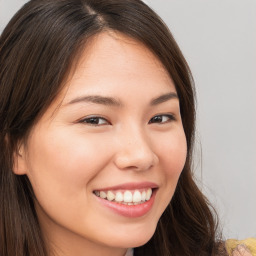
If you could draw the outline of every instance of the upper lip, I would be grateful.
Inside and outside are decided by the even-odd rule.
[[[128,183],[125,183],[109,187],[106,187],[93,190],[96,191],[101,191],[118,190],[130,190],[152,188],[158,188],[158,185],[156,183],[150,182],[132,182]]]

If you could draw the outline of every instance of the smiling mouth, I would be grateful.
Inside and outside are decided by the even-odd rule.
[[[113,202],[120,204],[127,205],[137,205],[142,204],[150,200],[153,192],[153,188],[143,188],[145,189],[125,190],[114,190],[116,191],[111,190],[103,191],[97,190],[93,192],[97,197],[104,199],[108,201]]]

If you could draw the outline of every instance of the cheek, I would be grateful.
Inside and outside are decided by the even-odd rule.
[[[159,161],[161,164],[165,174],[168,178],[172,180],[173,179],[177,181],[182,171],[185,164],[187,153],[187,147],[186,138],[183,129],[179,129],[174,133],[172,133],[164,138],[162,138],[161,142],[158,148],[159,152],[158,154],[159,156]]]
[[[90,212],[88,208],[92,201],[92,182],[96,176],[100,174],[103,169],[107,165],[110,158],[106,153],[106,148],[109,147],[108,143],[103,143],[92,136],[85,138],[85,135],[72,133],[72,135],[65,132],[54,132],[49,130],[47,133],[37,133],[36,136],[31,136],[29,144],[29,159],[28,157],[29,167],[28,176],[32,185],[39,206],[37,211],[40,216],[44,212],[58,223],[64,223],[71,229],[79,229],[83,220],[90,219]],[[75,222],[78,218],[82,221],[79,223]],[[45,220],[45,217],[40,218]]]
[[[79,193],[83,190],[88,189],[88,185],[93,178],[107,165],[108,159],[106,147],[106,144],[98,143],[96,138],[90,136],[86,137],[80,134],[61,132],[48,131],[47,133],[42,133],[36,136],[32,136],[31,139],[29,151],[29,178],[36,192],[39,191],[46,193],[64,194],[69,198]]]
[[[161,172],[161,184],[156,200],[157,204],[156,206],[157,210],[157,215],[160,217],[170,202],[175,192],[178,181],[185,164],[187,153],[187,147],[186,138],[184,132],[182,128],[170,132],[158,137],[158,142],[156,142],[156,149],[158,154],[159,162],[159,169],[157,170],[160,175]]]

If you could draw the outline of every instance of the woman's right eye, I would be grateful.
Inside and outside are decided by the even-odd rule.
[[[79,121],[79,123],[86,124],[94,126],[99,126],[111,124],[104,118],[102,117],[88,117],[86,118],[85,118]]]

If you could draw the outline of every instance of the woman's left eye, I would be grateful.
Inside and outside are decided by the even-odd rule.
[[[86,118],[85,118],[79,121],[79,123],[86,124],[94,126],[106,125],[110,123],[104,118],[102,117],[88,117]]]
[[[169,114],[165,114],[161,115],[157,115],[150,119],[149,124],[156,123],[165,123],[175,120],[175,117],[173,115]]]

